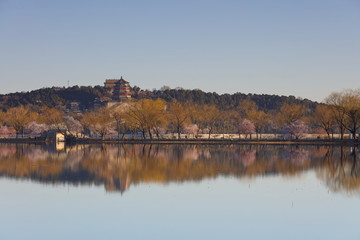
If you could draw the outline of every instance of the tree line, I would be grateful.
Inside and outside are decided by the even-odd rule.
[[[67,88],[61,87],[44,88],[28,92],[20,92],[0,95],[0,108],[4,111],[10,108],[19,106],[24,105],[33,105],[41,107],[45,107],[63,109],[67,105],[74,101],[79,102],[83,110],[92,108],[95,99],[100,98],[106,95],[106,91],[103,87],[97,86],[93,87],[89,86],[75,86]]]
[[[0,135],[10,135],[23,136],[27,134],[36,135],[50,129],[76,134],[80,133],[86,136],[104,138],[116,134],[118,138],[135,137],[139,135],[143,138],[160,138],[167,133],[171,133],[178,139],[185,135],[196,138],[200,134],[208,134],[208,139],[214,134],[238,134],[250,138],[255,135],[260,139],[263,133],[287,133],[293,138],[300,138],[306,133],[327,134],[328,138],[333,138],[337,132],[343,140],[345,133],[350,133],[352,138],[356,138],[360,125],[360,90],[346,90],[344,91],[330,94],[325,100],[325,104],[319,104],[313,109],[305,104],[297,104],[283,103],[278,110],[263,111],[256,102],[250,99],[243,99],[235,109],[221,109],[213,104],[199,104],[190,100],[182,102],[174,100],[168,102],[160,98],[154,99],[142,99],[124,103],[114,108],[101,107],[93,109],[83,113],[67,113],[60,109],[31,105],[21,105],[0,112]]]
[[[197,103],[201,105],[216,105],[220,109],[225,110],[236,109],[240,104],[243,100],[250,100],[256,103],[258,109],[266,112],[271,111],[278,111],[283,104],[298,104],[305,105],[305,107],[314,110],[317,104],[318,103],[305,99],[297,98],[293,96],[285,96],[262,94],[246,94],[242,93],[226,94],[219,94],[215,92],[205,92],[199,89],[189,90],[180,88],[172,89],[165,86],[158,90],[153,91],[154,96],[163,99],[168,102],[175,101],[182,102],[191,101]]]
[[[143,90],[136,86],[131,88],[132,93],[132,97],[138,100],[145,98],[155,99],[159,98],[169,102],[175,101],[183,103],[189,101],[202,105],[214,105],[223,110],[227,110],[236,109],[243,100],[250,100],[255,102],[260,110],[265,111],[278,111],[281,106],[286,103],[291,104],[299,104],[304,105],[308,108],[314,110],[317,103],[306,99],[302,99],[291,96],[284,96],[261,94],[245,94],[241,93],[229,94],[218,94],[214,92],[205,92],[199,89],[189,90],[180,88],[172,89],[168,87],[163,87],[159,90]],[[16,107],[22,105],[34,105],[44,107],[63,109],[72,102],[78,102],[82,111],[86,111],[92,109],[95,101],[104,101],[111,99],[111,95],[107,89],[101,86],[74,86],[72,87],[60,87],[44,88],[28,92],[22,92],[0,95],[0,108],[4,111],[12,107]],[[144,92],[147,94],[138,94]]]

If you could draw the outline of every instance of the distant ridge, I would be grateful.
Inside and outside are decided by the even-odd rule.
[[[259,109],[268,112],[274,110],[279,110],[281,105],[285,103],[292,104],[300,104],[304,105],[310,109],[310,110],[314,110],[318,103],[307,99],[300,99],[293,96],[285,96],[262,94],[246,94],[242,93],[226,94],[221,94],[206,92],[198,90],[172,89],[168,89],[163,91],[153,91],[154,95],[167,101],[173,101],[175,100],[180,102],[191,101],[201,104],[205,104],[216,105],[221,109],[226,110],[234,109],[239,106],[239,103],[244,100],[251,100],[257,103]]]
[[[180,101],[178,102],[192,101],[199,104],[206,104],[215,105],[224,110],[235,109],[241,101],[247,99],[256,102],[260,110],[268,112],[275,110],[279,110],[280,106],[285,103],[294,104],[303,104],[311,110],[315,109],[318,103],[307,99],[302,99],[291,96],[285,96],[262,94],[245,94],[241,93],[229,94],[222,94],[207,92],[198,89],[192,90],[181,89],[183,88],[160,90],[144,91],[137,87],[131,88],[134,99],[143,98],[160,98],[166,101]],[[109,98],[107,90],[101,86],[74,86],[72,87],[61,87],[44,88],[27,92],[21,92],[5,94],[0,95],[0,108],[3,110],[13,107],[30,104],[40,106],[45,106],[53,108],[64,109],[72,102],[78,102],[82,111],[93,108],[95,101],[100,99],[105,100]]]

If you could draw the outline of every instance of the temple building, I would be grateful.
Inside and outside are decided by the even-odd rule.
[[[131,97],[131,92],[129,84],[129,82],[125,81],[122,77],[119,79],[106,79],[105,83],[104,84],[105,88],[109,89],[109,92],[113,101],[122,102],[129,100]]]

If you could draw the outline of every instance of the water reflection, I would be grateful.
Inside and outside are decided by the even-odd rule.
[[[344,191],[351,192],[360,193],[360,170],[358,153],[358,149],[354,148],[330,148],[326,153],[324,157],[324,161],[323,168],[318,168],[317,173],[318,177],[326,181],[326,184],[332,191],[337,192]]]
[[[344,192],[359,193],[360,187],[358,149],[348,147],[324,146],[298,146],[286,145],[282,146],[252,145],[228,146],[172,145],[85,145],[67,146],[59,151],[56,146],[15,144],[0,144],[0,176],[21,179],[29,179],[46,183],[95,184],[104,185],[107,191],[117,191],[124,192],[133,184],[152,182],[162,183],[192,181],[199,181],[220,176],[230,176],[238,178],[272,175],[296,176],[304,171],[311,170],[316,171],[318,178],[325,182],[329,189],[336,192]]]

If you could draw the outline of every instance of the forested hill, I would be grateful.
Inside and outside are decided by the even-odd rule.
[[[217,105],[220,109],[227,110],[233,109],[239,106],[239,103],[244,100],[251,100],[257,103],[259,109],[268,112],[274,110],[279,110],[281,105],[285,103],[292,104],[300,104],[304,105],[313,111],[318,103],[307,99],[300,99],[293,96],[285,96],[260,94],[245,94],[241,93],[229,94],[221,94],[207,92],[207,93],[200,90],[171,89],[170,89],[163,91],[154,91],[154,94],[158,97],[163,99],[167,101],[171,101],[175,100],[181,102],[192,101],[200,104],[204,104]]]
[[[55,87],[49,88],[44,88],[28,92],[22,92],[12,93],[4,95],[0,95],[0,108],[5,111],[7,108],[14,107],[21,105],[26,105],[28,104],[42,106],[47,106],[53,108],[63,108],[71,102],[75,101],[80,103],[82,109],[88,109],[93,107],[94,101],[97,98],[105,95],[105,89],[99,86],[93,87],[84,87],[73,86],[75,87],[63,88],[59,88]]]
[[[258,94],[245,94],[241,93],[229,94],[221,94],[206,92],[201,90],[171,89],[167,89],[165,90],[155,90],[150,92],[140,91],[144,94],[134,94],[132,98],[161,98],[167,101],[177,101],[181,102],[192,101],[199,104],[208,104],[218,106],[220,109],[225,110],[233,109],[239,106],[239,103],[243,100],[247,99],[256,102],[260,110],[263,110],[267,112],[274,110],[278,110],[282,104],[286,103],[293,104],[302,104],[312,110],[316,107],[317,103],[307,99],[300,99],[293,96],[285,96]],[[93,107],[95,99],[110,99],[107,90],[101,86],[90,87],[92,86],[84,87],[75,86],[67,88],[58,88],[54,87],[50,88],[44,88],[28,92],[12,93],[4,95],[0,95],[0,109],[5,110],[11,107],[30,104],[34,105],[61,108],[65,107],[72,102],[79,102],[82,110],[86,109],[90,109]]]

